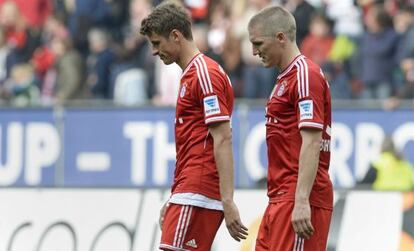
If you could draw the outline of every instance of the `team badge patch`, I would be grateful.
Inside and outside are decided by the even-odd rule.
[[[180,98],[183,98],[185,96],[187,84],[185,82],[182,86],[180,93]]]
[[[282,96],[285,90],[286,86],[286,81],[284,81],[280,86],[277,92],[277,96]]]
[[[313,119],[313,102],[314,101],[310,100],[299,101],[300,116],[300,120],[311,119]]]
[[[216,114],[220,114],[220,109],[219,105],[218,98],[215,94],[214,96],[211,96],[205,97],[203,101],[204,105],[205,116],[208,116]]]

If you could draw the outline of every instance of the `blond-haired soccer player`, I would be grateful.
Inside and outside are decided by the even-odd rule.
[[[140,33],[146,36],[152,45],[153,54],[158,55],[165,64],[177,63],[183,71],[180,83],[176,109],[175,126],[175,133],[177,158],[171,197],[161,210],[160,221],[162,232],[160,250],[210,250],[217,231],[224,217],[229,232],[235,240],[245,239],[247,229],[241,222],[238,210],[233,200],[233,170],[232,137],[230,122],[233,108],[233,90],[228,77],[220,65],[200,52],[194,43],[191,30],[191,20],[186,10],[173,2],[165,2],[155,8],[149,16],[142,21]]]
[[[333,191],[328,172],[330,160],[331,116],[331,99],[329,86],[319,66],[315,64],[300,53],[296,43],[296,26],[294,17],[282,7],[276,6],[269,6],[251,18],[248,27],[250,40],[253,47],[253,54],[261,57],[264,67],[277,67],[281,72],[276,81],[275,86],[268,100],[266,107],[266,138],[268,149],[268,189],[269,203],[263,217],[256,243],[256,250],[283,251],[291,250],[296,251],[325,251],[333,207]]]

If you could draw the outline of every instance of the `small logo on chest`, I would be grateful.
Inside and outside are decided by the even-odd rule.
[[[183,98],[185,96],[187,85],[188,84],[184,82],[180,91],[180,98]]]
[[[278,89],[276,94],[278,95],[276,96],[280,96],[279,97],[283,95],[285,91],[286,87],[286,81],[283,81]]]
[[[198,247],[195,239],[193,239],[189,241],[186,243],[186,245],[191,247],[196,248]]]

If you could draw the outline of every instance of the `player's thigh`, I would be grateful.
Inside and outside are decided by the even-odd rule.
[[[332,213],[332,210],[325,209],[323,208],[311,206],[311,219],[312,225],[314,229],[314,233],[310,239],[306,240],[295,235],[295,240],[293,246],[293,251],[326,251],[327,241],[329,230]]]
[[[326,251],[326,249],[329,230],[332,214],[332,210],[311,206],[312,213],[312,217],[311,221],[315,231],[313,235],[310,239],[305,241],[304,250]]]
[[[256,246],[255,251],[288,251],[292,250],[295,239],[294,238],[294,234],[290,219],[291,219],[291,213],[293,208],[292,203],[288,202],[281,202],[277,203],[269,203],[269,204],[263,217],[256,242]]]
[[[269,240],[269,222],[268,220],[269,216],[270,204],[269,204],[266,209],[263,215],[260,225],[256,240],[255,249],[255,251],[265,251],[269,250],[268,242]]]
[[[311,220],[315,231],[311,238],[308,240],[298,237],[294,231],[291,221],[291,216],[295,202],[281,202],[279,203],[273,203],[269,205],[267,224],[267,230],[270,234],[267,235],[267,250],[277,251],[284,251],[288,250],[299,251],[325,251],[326,249],[327,238],[328,234],[332,211],[315,207],[311,207]],[[266,249],[256,249],[259,250],[266,250]]]
[[[187,205],[181,205],[171,204],[168,208],[166,213],[162,230],[160,249],[165,250],[210,250],[213,241],[219,227],[223,219],[223,215],[222,211],[213,210]]]

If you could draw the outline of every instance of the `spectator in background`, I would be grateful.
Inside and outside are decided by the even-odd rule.
[[[145,37],[135,32],[140,29],[141,22],[150,12],[151,8],[151,4],[149,0],[131,0],[129,8],[130,16],[129,22],[122,28],[122,39],[120,47],[117,48],[118,54],[118,59],[111,71],[111,89],[116,89],[116,83],[120,83],[118,78],[122,73],[121,83],[128,79],[135,79],[136,76],[142,75],[138,78],[143,81],[140,85],[140,89],[145,93],[130,93],[135,97],[147,101],[154,96],[155,90],[154,84],[155,74],[154,70],[155,66],[155,61],[148,44],[145,40]],[[135,76],[131,78],[127,76]],[[127,75],[124,74],[127,70]]]
[[[358,72],[357,69],[358,65],[354,62],[357,60],[356,54],[357,44],[363,32],[363,26],[361,20],[361,11],[356,4],[354,0],[343,0],[339,1],[333,0],[324,0],[325,6],[325,11],[330,20],[333,20],[333,28],[335,36],[335,40],[330,51],[328,58],[329,63],[322,66],[323,69],[331,87],[331,94],[333,99],[348,99],[360,97],[362,86],[361,82],[356,76]]]
[[[334,37],[331,31],[331,24],[327,17],[321,14],[315,14],[312,18],[310,24],[310,32],[304,39],[301,46],[301,52],[307,57],[319,65],[323,65],[327,62],[329,53],[331,49],[334,42]]]
[[[234,34],[232,26],[226,33],[226,38],[223,45],[223,52],[221,55],[222,64],[228,75],[234,87],[234,92],[236,97],[241,97],[242,91],[240,87],[244,86],[243,85],[243,69],[244,67],[241,56],[241,44],[240,39]]]
[[[42,44],[34,52],[31,62],[33,64],[37,77],[41,83],[40,87],[41,91],[41,99],[43,104],[52,104],[53,102],[55,92],[56,72],[54,66],[56,61],[57,54],[56,56],[55,52],[52,47],[52,43],[53,39],[58,38],[62,39],[64,38],[68,38],[69,34],[68,30],[62,21],[56,16],[49,16],[45,22],[41,34],[40,33]]]
[[[155,63],[150,49],[143,36],[135,32],[140,29],[141,22],[150,12],[151,6],[149,0],[132,0],[129,7],[130,17],[128,24],[123,28],[122,37],[122,47],[118,49],[118,60],[111,69],[111,89],[113,92],[110,97],[118,104],[125,105],[140,105],[147,104],[150,99],[154,94],[154,73]]]
[[[22,63],[28,60],[30,57],[25,49],[27,43],[26,24],[17,7],[15,3],[11,1],[7,1],[1,5],[0,10],[0,25],[4,32],[6,42],[8,46],[11,50],[10,55],[10,65],[8,65],[7,72],[9,72],[11,68],[14,64]]]
[[[7,62],[10,51],[9,47],[7,45],[4,33],[2,29],[0,29],[0,86],[3,84],[7,77]]]
[[[223,64],[223,59],[225,59],[221,56],[225,53],[225,49],[224,47],[225,41],[220,45],[222,52],[221,54],[215,53],[215,51],[209,46],[208,37],[208,33],[209,29],[208,25],[202,24],[194,24],[192,28],[193,33],[194,41],[197,47],[202,53],[216,61],[220,64]],[[227,34],[225,34],[225,38],[227,38]]]
[[[25,46],[27,37],[26,34],[26,23],[19,10],[17,6],[13,1],[7,1],[1,5],[0,10],[0,24],[4,30],[6,36],[6,40],[10,47],[15,48],[21,48]]]
[[[297,29],[296,40],[298,45],[301,46],[303,39],[308,35],[309,31],[309,25],[311,18],[315,12],[315,8],[305,0],[284,0],[285,2],[285,8],[291,12],[295,18],[296,23],[297,25]]]
[[[200,22],[206,21],[206,19],[208,15],[208,8],[210,4],[211,0],[183,0],[184,5],[190,10],[190,13],[193,21],[197,23]]]
[[[372,184],[372,188],[376,190],[391,190],[406,191],[414,189],[414,169],[413,165],[404,159],[402,155],[395,147],[391,138],[390,137],[386,137],[383,142],[380,157],[375,161],[371,164],[370,168],[367,173],[363,179],[359,184]]]
[[[34,52],[31,61],[32,65],[33,64],[36,75],[39,79],[41,81],[43,81],[48,70],[53,67],[53,65],[55,62],[55,55],[51,49],[50,48],[49,41],[48,44],[45,44],[37,48]]]
[[[65,37],[69,37],[69,31],[64,22],[60,17],[56,16],[53,15],[48,17],[44,24],[42,34],[42,40],[45,44],[46,43],[50,42],[53,38],[57,36],[62,38]]]
[[[393,109],[399,105],[400,99],[414,99],[414,7],[410,6],[401,9],[396,15],[394,19],[394,26],[399,36],[399,41],[397,47],[396,60],[399,64],[400,68],[397,89],[395,95],[388,99],[385,103],[385,109]]]
[[[393,73],[396,68],[396,64],[394,60],[398,38],[397,35],[392,26],[392,20],[381,5],[373,5],[368,11],[366,15],[366,24],[367,30],[364,34],[361,42],[359,46],[359,52],[361,67],[360,77],[364,86],[362,97],[366,99],[383,99],[387,98],[392,94],[393,88]]]
[[[39,91],[37,86],[33,68],[30,64],[19,64],[12,67],[11,75],[4,85],[1,91],[1,96],[8,101],[9,104],[13,106],[23,107],[24,106],[31,106],[39,104]]]
[[[113,0],[66,0],[65,2],[68,13],[68,25],[71,35],[74,40],[75,47],[82,55],[86,56],[88,53],[88,35],[91,28],[99,26],[105,27],[105,25],[108,25],[110,18],[110,3]]]
[[[110,90],[110,83],[111,67],[114,62],[115,58],[115,54],[110,47],[110,39],[108,33],[101,29],[95,28],[90,30],[88,34],[88,38],[89,46],[91,53],[87,59],[87,82],[89,93],[90,98],[101,99],[107,99],[113,96],[112,91],[114,90]]]
[[[38,29],[42,27],[47,18],[52,14],[53,8],[52,0],[0,0],[0,5],[9,2],[14,2],[20,11],[26,22],[28,26],[34,28]]]
[[[252,54],[252,48],[249,39],[248,32],[246,28],[251,17],[271,3],[270,0],[247,0],[244,12],[236,21],[233,31],[235,36],[241,41],[241,58],[243,62],[242,71],[243,86],[234,86],[236,93],[240,93],[240,97],[245,98],[267,98],[274,85],[274,77],[276,74],[276,69],[266,68],[262,67],[260,59]],[[237,89],[242,89],[241,92]]]
[[[360,81],[353,81],[352,78],[354,76],[353,65],[354,65],[352,60],[355,56],[356,46],[354,42],[350,38],[345,35],[336,36],[331,49],[328,55],[327,61],[322,66],[326,78],[330,84],[331,94],[333,99],[350,99],[355,97],[359,97],[361,90],[361,86]]]
[[[414,6],[412,6],[401,9],[394,18],[394,25],[395,29],[399,36],[399,40],[397,50],[396,56],[396,60],[399,62],[414,55],[414,42],[413,44],[414,38]]]
[[[207,36],[208,46],[211,50],[213,54],[223,54],[223,47],[226,37],[226,33],[230,26],[229,14],[229,10],[227,6],[224,1],[214,1],[210,8],[209,25],[209,29],[207,29]]]
[[[325,3],[325,7],[326,14],[330,19],[334,21],[333,27],[335,35],[343,35],[354,39],[360,37],[363,32],[363,28],[361,20],[361,11],[356,5],[354,0],[339,0],[341,1],[333,0],[323,0]]]
[[[83,80],[84,72],[84,66],[83,62],[79,53],[73,49],[72,42],[69,37],[63,38],[57,37],[52,40],[51,45],[52,50],[56,56],[56,62],[55,66],[56,74],[56,78],[54,90],[54,97],[56,103],[61,104],[68,100],[75,99],[80,99],[84,97],[84,78]]]

